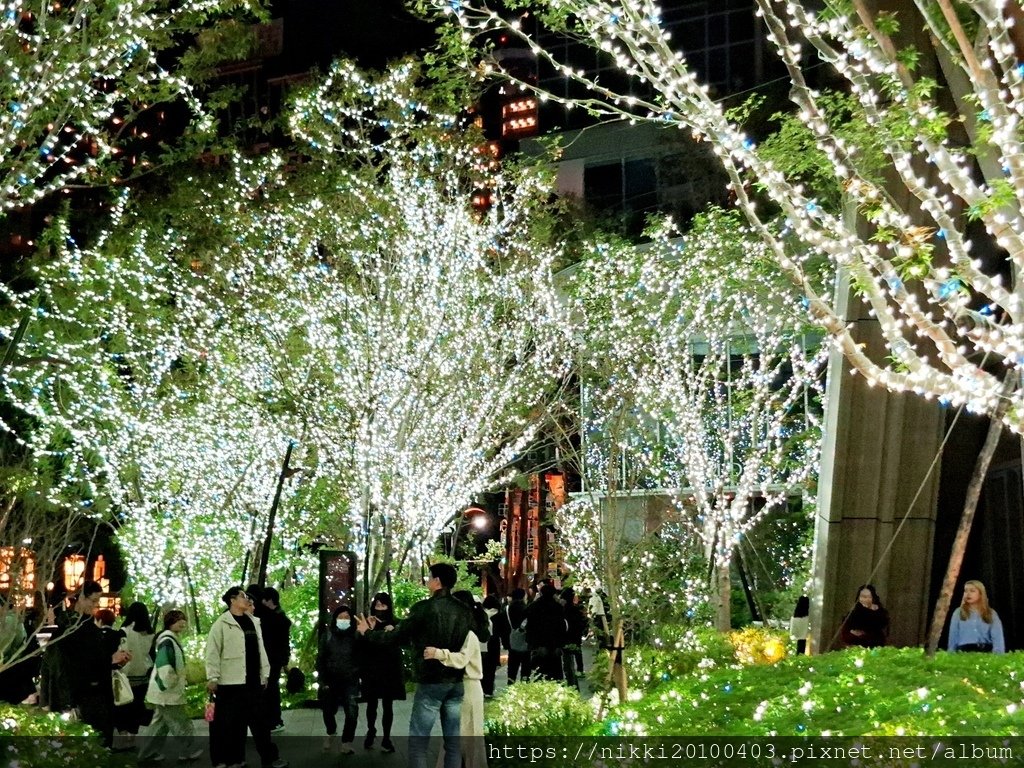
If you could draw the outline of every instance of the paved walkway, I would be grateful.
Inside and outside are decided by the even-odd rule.
[[[392,732],[396,752],[392,754],[381,754],[379,734],[374,749],[366,750],[362,746],[366,732],[365,705],[360,705],[360,715],[354,744],[355,755],[339,755],[337,743],[332,752],[322,751],[325,729],[320,710],[316,708],[293,709],[282,712],[286,730],[274,734],[273,739],[280,749],[281,757],[288,761],[292,768],[311,768],[325,766],[336,768],[344,765],[390,768],[397,768],[408,764],[408,728],[412,705],[411,692],[405,701],[394,701],[394,721]],[[499,697],[507,686],[507,669],[503,666],[497,670],[495,692]],[[428,765],[434,765],[434,755],[441,747],[439,723],[434,729]],[[247,765],[253,767],[261,765],[250,736],[247,747]],[[208,736],[208,723],[198,719],[194,724],[196,732],[205,741]],[[584,646],[585,667],[589,670],[596,652],[594,646]],[[208,753],[192,765],[198,768],[210,765]],[[585,698],[591,695],[585,679],[580,679],[581,693]],[[337,719],[340,734],[343,717],[339,711]],[[377,733],[381,729],[378,712]],[[167,765],[175,764],[168,760]]]

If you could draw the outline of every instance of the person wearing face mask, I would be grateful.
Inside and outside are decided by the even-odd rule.
[[[376,720],[378,705],[380,701],[382,734],[381,749],[387,753],[395,752],[395,748],[391,740],[391,733],[393,722],[393,701],[406,699],[401,648],[393,645],[364,642],[359,645],[360,665],[364,673],[362,680],[362,694],[366,704],[367,733],[364,742],[365,749],[372,748],[376,735]],[[374,596],[371,606],[371,614],[368,618],[371,632],[392,631],[397,623],[393,611],[392,597],[387,593],[382,592]]]
[[[334,747],[337,731],[336,714],[339,707],[343,708],[344,717],[340,753],[351,754],[355,751],[352,746],[358,719],[359,677],[359,658],[351,609],[346,605],[339,605],[334,611],[328,628],[322,633],[319,643],[316,665],[319,687],[319,696],[324,724],[327,732],[323,745],[324,751],[330,751]]]

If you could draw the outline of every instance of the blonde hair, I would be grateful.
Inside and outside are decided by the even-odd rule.
[[[982,620],[986,623],[992,624],[992,610],[989,604],[986,588],[982,582],[977,580],[970,580],[964,583],[965,591],[967,586],[973,586],[978,590],[980,598],[977,607]],[[962,601],[960,609],[960,616],[961,620],[968,620],[971,608],[966,603]]]

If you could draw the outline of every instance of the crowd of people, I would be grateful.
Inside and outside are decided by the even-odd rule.
[[[504,602],[492,595],[480,603],[467,591],[454,591],[456,572],[452,565],[439,563],[430,567],[430,597],[415,604],[400,621],[388,592],[375,595],[365,616],[346,604],[337,606],[319,636],[316,663],[318,695],[325,731],[323,751],[353,754],[361,703],[365,703],[366,731],[362,746],[371,750],[376,744],[380,714],[380,749],[393,753],[394,702],[407,698],[402,648],[412,649],[415,689],[409,726],[410,767],[426,768],[428,737],[439,720],[444,740],[444,768],[481,768],[486,765],[482,738],[484,699],[494,695],[495,674],[506,652],[510,685],[531,676],[577,685],[583,666],[582,644],[591,627],[600,644],[608,642],[607,609],[600,593],[578,594],[572,587],[558,591],[551,581],[538,582],[531,590],[515,589]],[[185,613],[173,608],[163,613],[158,633],[143,603],[127,605],[118,629],[113,611],[99,608],[100,585],[87,580],[69,609],[58,616],[39,669],[38,702],[52,711],[70,711],[97,731],[106,747],[137,750],[141,763],[162,762],[169,737],[175,738],[179,760],[186,761],[201,757],[186,704],[186,654],[182,640],[189,627]],[[282,728],[280,679],[290,660],[290,621],[282,610],[277,590],[232,586],[222,597],[225,607],[206,634],[205,664],[211,760],[215,768],[237,768],[245,763],[246,739],[251,734],[263,768],[286,768],[272,735]],[[966,581],[959,606],[950,616],[948,652],[1006,652],[1000,616],[990,607],[983,583]],[[873,584],[857,589],[857,602],[842,623],[841,635],[846,645],[870,648],[886,645],[891,620]],[[808,600],[800,598],[792,624],[806,637]],[[337,718],[340,710],[343,722],[339,740]]]

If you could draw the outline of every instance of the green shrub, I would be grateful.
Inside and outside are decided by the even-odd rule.
[[[629,645],[624,652],[629,689],[648,692],[667,682],[690,674],[698,669],[732,664],[736,662],[734,649],[725,636],[711,628],[667,624],[660,626],[654,634],[651,645],[639,644]],[[608,688],[608,673],[609,655],[603,651],[595,654],[595,659],[588,674],[591,690],[600,691]]]
[[[527,681],[509,686],[502,695],[487,704],[485,730],[491,736],[529,736],[584,735],[595,731],[595,716],[593,706],[582,699],[576,690],[552,681]]]
[[[99,737],[91,727],[82,723],[72,721],[67,714],[45,712],[37,708],[0,704],[0,752],[3,756],[5,765],[19,766],[23,768],[79,768],[83,766],[125,766],[130,761],[123,756],[113,755],[102,747]]]
[[[396,617],[401,618],[407,615],[409,610],[413,604],[430,596],[429,589],[422,584],[403,579],[395,580],[392,586],[392,598]]]
[[[1024,726],[1024,693],[1020,654],[942,654],[928,661],[919,649],[858,649],[807,657],[791,657],[775,665],[719,666],[667,681],[639,699],[614,708],[603,723],[602,732],[609,735],[687,735],[691,734],[809,736],[824,735],[933,736],[956,735],[1018,735]]]

